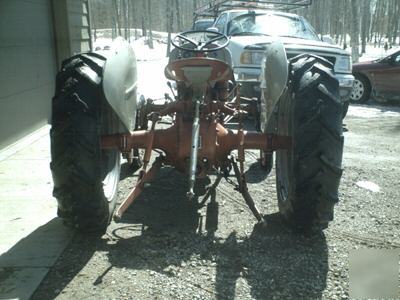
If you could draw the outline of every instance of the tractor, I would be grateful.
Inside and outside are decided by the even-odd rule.
[[[163,166],[171,166],[187,176],[187,201],[195,201],[199,207],[216,204],[209,201],[222,179],[233,175],[237,181],[237,188],[259,225],[266,223],[264,215],[260,212],[247,187],[244,163],[247,149],[256,149],[275,156],[277,200],[281,216],[294,228],[317,231],[324,229],[333,218],[334,205],[338,202],[338,189],[342,172],[341,165],[343,148],[342,113],[338,82],[333,75],[332,64],[321,57],[303,54],[288,60],[283,45],[277,40],[266,50],[263,69],[262,102],[256,112],[260,120],[260,130],[246,130],[244,124],[248,114],[254,113],[240,93],[240,84],[235,83],[229,50],[225,49],[230,39],[217,31],[185,31],[171,39],[174,46],[164,71],[165,77],[176,86],[176,93],[161,105],[143,97],[137,101],[137,69],[134,51],[126,41],[116,40],[110,50],[78,54],[64,61],[56,81],[56,91],[52,104],[51,152],[51,169],[54,182],[54,196],[58,201],[58,214],[65,224],[83,232],[104,232],[112,219],[119,221],[127,209],[138,197],[146,185]],[[130,163],[140,165],[138,180],[127,197],[116,208],[121,156]],[[207,191],[201,199],[195,189],[197,181],[213,175],[216,180],[207,187]],[[160,126],[160,121],[168,115],[172,121],[172,126]],[[227,122],[234,117],[238,124],[237,130],[229,128]]]

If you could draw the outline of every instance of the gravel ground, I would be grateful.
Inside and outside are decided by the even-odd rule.
[[[217,200],[219,204],[219,226],[214,235],[205,231],[205,208],[198,211],[185,201],[185,178],[171,168],[164,168],[125,215],[121,223],[112,223],[106,235],[99,239],[76,235],[71,243],[35,293],[32,299],[271,299],[348,299],[348,268],[350,251],[363,248],[400,249],[399,192],[400,165],[398,155],[400,151],[400,109],[391,107],[352,106],[346,119],[344,163],[344,173],[340,188],[341,200],[335,209],[335,219],[323,234],[316,236],[304,236],[290,231],[280,220],[277,211],[274,170],[267,178],[256,162],[256,152],[247,152],[249,188],[260,208],[270,222],[266,229],[254,228],[255,220],[239,195],[228,182],[222,181],[217,191]],[[126,196],[137,177],[128,173],[124,167],[119,194],[120,199]],[[380,192],[373,192],[355,185],[359,181],[372,181],[380,187]]]

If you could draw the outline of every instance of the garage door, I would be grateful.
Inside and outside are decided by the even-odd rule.
[[[52,12],[50,0],[0,0],[0,150],[47,123],[51,107],[51,98],[54,92],[54,81],[56,70],[56,63],[54,45],[54,37],[52,29]]]

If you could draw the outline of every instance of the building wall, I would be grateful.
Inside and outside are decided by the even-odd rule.
[[[58,65],[60,65],[62,60],[72,55],[82,52],[87,52],[92,48],[90,34],[90,30],[88,4],[87,0],[53,0],[53,6],[55,23],[56,45]]]
[[[89,51],[91,47],[89,34],[90,30],[87,0],[0,0],[0,150],[6,147],[46,124],[50,118],[51,110],[51,99],[54,94],[55,80],[56,73],[62,60],[74,54],[85,51]]]
[[[51,98],[54,92],[54,82],[56,70],[56,66],[51,2],[47,0],[32,0],[28,1],[18,0],[0,0],[0,150],[31,132],[46,124],[51,110]]]

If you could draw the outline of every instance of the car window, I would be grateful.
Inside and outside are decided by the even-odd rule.
[[[218,28],[218,31],[221,33],[225,32],[224,31],[224,27],[227,20],[227,14],[222,14],[217,21],[215,25],[216,28]]]
[[[198,21],[194,24],[193,29],[194,30],[205,30],[212,26],[213,22],[212,20],[200,20],[202,21]]]
[[[396,54],[395,54],[393,58],[393,60],[396,65],[400,65],[400,52]]]

